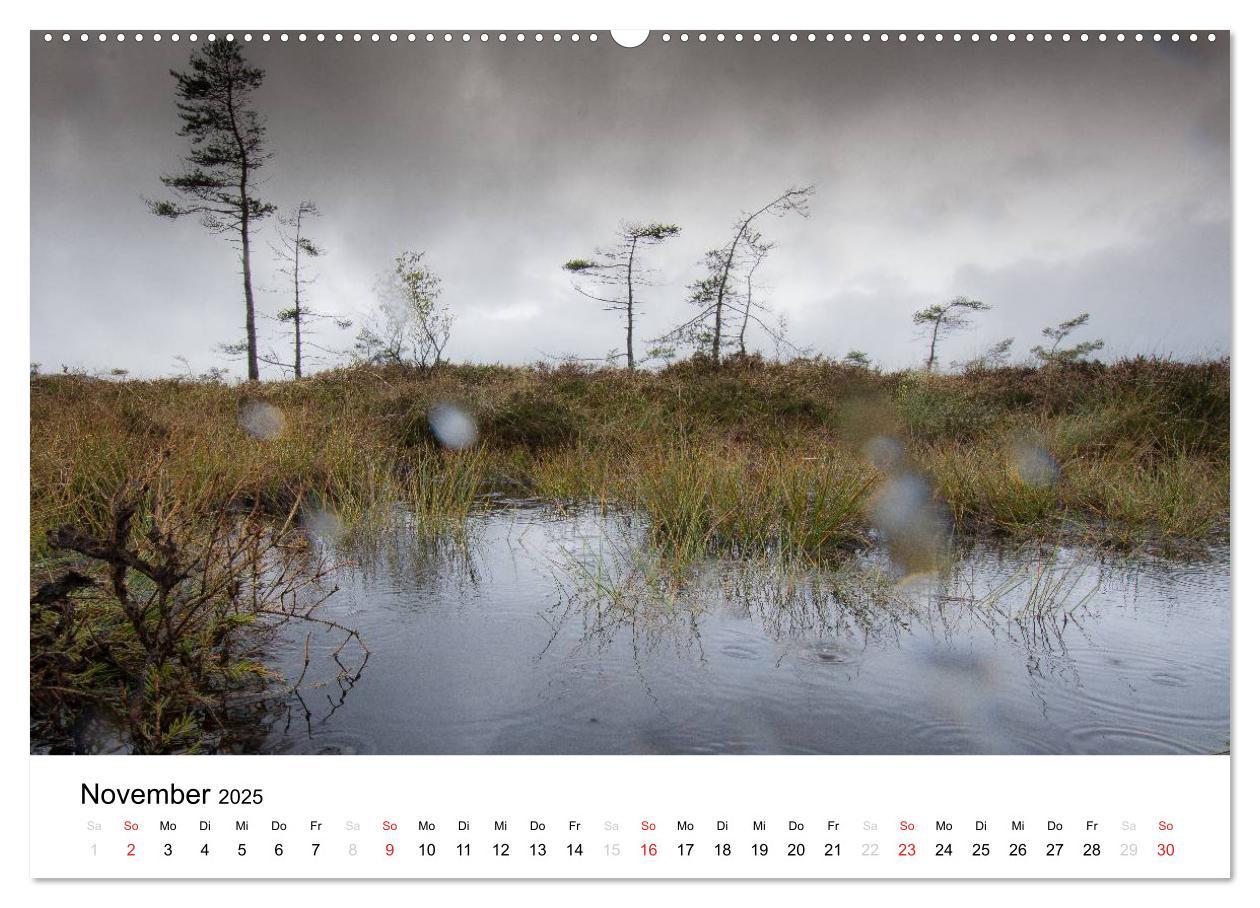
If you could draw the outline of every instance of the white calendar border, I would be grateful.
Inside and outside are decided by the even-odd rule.
[[[214,10],[185,10],[148,0],[105,9],[98,3],[69,0],[25,10],[17,23],[5,11],[4,109],[20,122],[29,104],[29,45],[24,31],[43,27],[205,28],[207,24],[237,22],[255,27],[411,25],[431,28],[566,27],[603,30],[611,25],[665,28],[725,27],[962,28],[966,27],[1107,29],[1162,28],[1227,28],[1233,30],[1236,187],[1235,234],[1235,347],[1248,354],[1260,347],[1259,314],[1244,301],[1260,299],[1258,265],[1239,251],[1260,248],[1258,179],[1240,162],[1260,159],[1260,33],[1242,4],[1204,0],[1192,4],[1161,1],[1105,7],[1094,0],[1059,0],[1035,12],[1003,2],[912,2],[844,8],[791,0],[768,5],[736,0],[717,7],[666,0],[641,0],[617,10],[577,0],[532,3],[470,2],[421,9],[408,5],[361,0],[352,6],[315,0],[296,8],[226,0]],[[353,896],[393,901],[397,896],[466,898],[471,892],[465,883],[430,884],[408,895],[397,888],[401,884],[257,883],[194,887],[177,883],[33,884],[26,877],[26,824],[22,821],[20,788],[28,766],[25,608],[4,609],[10,691],[4,705],[4,777],[9,783],[3,844],[5,880],[11,890],[44,904],[125,903],[177,900],[184,905],[219,904],[224,898],[301,898],[306,905],[343,904]],[[978,904],[1058,905],[1064,898],[1109,899],[1139,897],[1145,905],[1182,905],[1191,900],[1235,901],[1258,875],[1253,857],[1260,844],[1247,822],[1256,818],[1253,767],[1234,771],[1235,885],[1099,883],[1030,886],[1019,883],[847,883],[827,897],[842,899],[867,897],[897,903],[940,898]],[[26,370],[29,340],[29,146],[13,140],[3,150],[9,203],[1,249],[11,283],[10,329],[4,333],[6,379],[3,418],[13,438],[27,422]],[[611,886],[598,883],[528,884],[485,883],[478,889],[483,896],[576,904],[621,905],[661,899],[710,899],[760,905],[779,894],[814,900],[824,895],[817,883],[784,884],[682,883]],[[1256,481],[1242,468],[1234,475],[1233,545],[1238,552],[1253,552],[1257,509]],[[1235,562],[1235,654],[1245,651],[1237,641],[1257,641],[1258,615],[1246,606],[1258,589],[1253,558]],[[3,450],[5,512],[24,514],[28,497],[18,478],[30,475],[26,445],[17,443]],[[26,589],[19,579],[27,574],[24,519],[18,542],[0,554],[4,578],[12,589]],[[1260,384],[1248,356],[1234,356],[1234,401],[1256,399]],[[1245,464],[1256,447],[1256,427],[1240,421],[1233,428],[1233,463]],[[1252,736],[1235,698],[1232,764],[1240,768]],[[1237,692],[1256,690],[1254,660],[1234,660],[1233,676]]]
[[[90,802],[83,791],[134,787],[135,756],[33,758],[32,874],[42,878],[241,876],[404,878],[849,878],[853,879],[1098,878],[1218,879],[1229,876],[1229,757],[1212,755],[874,756],[588,756],[174,756],[145,758],[144,785],[208,795],[208,803],[128,806]],[[223,804],[223,792],[249,792],[250,806]],[[1176,850],[1161,857],[1158,842]]]

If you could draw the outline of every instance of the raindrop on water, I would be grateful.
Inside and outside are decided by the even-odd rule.
[[[325,542],[332,542],[337,540],[341,535],[343,529],[341,521],[336,512],[327,507],[318,499],[312,496],[304,501],[301,513],[302,523],[313,536]]]

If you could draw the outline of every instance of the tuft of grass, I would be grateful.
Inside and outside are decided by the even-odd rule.
[[[1002,446],[953,443],[924,447],[919,455],[936,484],[940,498],[950,506],[956,526],[970,531],[987,530],[1006,536],[1056,535],[1066,514],[1059,484],[1033,484],[1022,479],[1010,464],[1010,453]]]
[[[462,536],[466,516],[473,511],[484,482],[486,455],[483,449],[477,448],[466,451],[454,452],[426,451],[419,454],[405,481],[405,503],[414,527],[423,538],[434,538],[446,535]]]
[[[1066,491],[1072,510],[1093,518],[1088,535],[1096,543],[1130,549],[1150,543],[1153,548],[1166,550],[1186,541],[1208,542],[1226,533],[1230,504],[1228,464],[1183,451],[1156,459],[1107,458],[1078,464]]]

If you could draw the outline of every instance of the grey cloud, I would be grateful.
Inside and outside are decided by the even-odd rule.
[[[618,342],[617,319],[574,294],[558,264],[607,240],[620,218],[677,220],[684,234],[652,252],[660,284],[647,293],[643,337],[683,318],[685,287],[705,249],[721,242],[734,215],[793,183],[817,183],[813,218],[767,222],[766,233],[781,244],[761,273],[768,298],[787,313],[801,340],[837,357],[855,346],[894,366],[919,358],[908,312],[956,292],[988,299],[996,306],[958,346],[1016,333],[1024,349],[1057,311],[1089,309],[1110,351],[1190,354],[1229,349],[1229,42],[1180,46],[1024,45],[660,44],[624,50],[605,39],[597,44],[251,44],[245,53],[269,73],[259,97],[276,154],[266,191],[283,206],[313,197],[324,211],[318,238],[328,250],[311,301],[320,309],[356,316],[372,304],[373,279],[402,248],[424,248],[458,317],[451,352],[458,359],[523,362],[547,353],[602,354]],[[163,374],[182,353],[200,369],[217,362],[212,346],[240,335],[241,305],[234,252],[191,224],[161,222],[145,212],[140,196],[159,194],[158,174],[176,167],[181,148],[168,69],[186,64],[188,45],[49,45],[32,38],[32,358],[53,369],[62,363]],[[283,306],[282,287],[265,261],[258,267],[264,311]]]

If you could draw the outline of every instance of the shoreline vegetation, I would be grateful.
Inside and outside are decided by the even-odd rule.
[[[167,476],[209,508],[258,503],[278,514],[313,499],[351,529],[401,505],[413,512],[422,531],[449,532],[490,494],[558,503],[591,501],[644,511],[662,543],[696,554],[737,554],[776,548],[812,561],[870,543],[870,506],[887,469],[882,444],[927,480],[958,534],[1025,539],[1066,537],[1087,544],[1176,554],[1226,537],[1229,514],[1229,362],[1224,359],[1194,364],[1152,359],[972,370],[964,373],[884,372],[822,360],[772,363],[746,356],[715,366],[696,359],[650,373],[583,366],[352,367],[293,381],[233,384],[176,379],[112,381],[73,375],[38,376],[31,381],[31,530],[33,562],[48,557],[47,532],[66,522],[99,521],[113,492],[165,451]],[[477,438],[466,450],[444,450],[430,426],[430,411],[445,404],[470,416]]]
[[[817,358],[781,363],[737,355],[717,364],[700,357],[651,372],[587,366],[357,366],[281,382],[229,383],[190,379],[118,380],[67,374],[31,378],[32,741],[54,749],[80,750],[90,723],[104,724],[122,749],[157,753],[230,749],[233,723],[265,710],[268,692],[297,690],[302,680],[274,678],[259,657],[269,629],[303,620],[345,635],[341,682],[354,684],[371,642],[319,618],[316,608],[334,591],[330,566],[302,532],[303,521],[331,520],[344,534],[366,540],[404,527],[430,540],[459,540],[469,514],[523,498],[563,507],[591,504],[636,512],[646,522],[651,546],[679,571],[706,557],[766,559],[824,571],[865,548],[886,544],[896,557],[898,513],[913,510],[908,546],[929,522],[957,545],[977,540],[1074,544],[1175,557],[1200,557],[1229,537],[1230,364],[1227,359],[1190,363],[1145,358],[932,372],[890,372]],[[469,426],[452,434],[436,413],[454,413]]]

